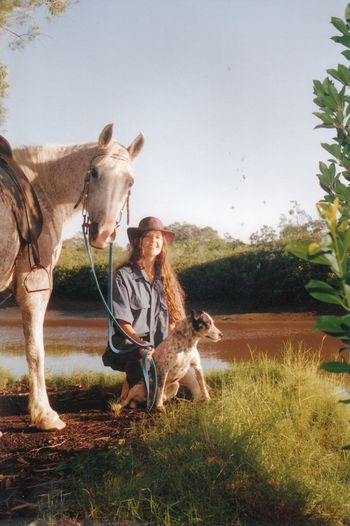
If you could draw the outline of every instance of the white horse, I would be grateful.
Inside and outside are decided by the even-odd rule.
[[[87,212],[90,245],[97,248],[104,248],[115,239],[116,225],[128,198],[133,181],[131,162],[143,148],[144,138],[142,133],[126,148],[112,140],[113,125],[109,124],[103,129],[97,142],[77,145],[28,147],[12,150],[5,139],[0,140],[0,153],[18,163],[31,183],[40,204],[43,222],[41,233],[38,239],[38,247],[42,269],[31,271],[30,258],[28,245],[24,246],[19,233],[16,218],[7,200],[3,198],[0,191],[0,214],[2,226],[0,233],[0,292],[10,288],[14,290],[22,315],[26,355],[29,371],[29,408],[32,425],[41,430],[60,430],[66,425],[50,406],[46,389],[44,370],[44,353],[43,330],[44,319],[52,288],[52,272],[60,254],[62,243],[62,227],[84,204]]]

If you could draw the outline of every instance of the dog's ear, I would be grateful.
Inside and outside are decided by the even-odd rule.
[[[203,311],[193,310],[191,312],[191,320],[192,326],[195,331],[199,331],[202,327],[203,329],[202,317]]]
[[[203,313],[203,311],[199,310],[195,310],[194,308],[191,312],[191,317],[192,321],[195,321],[199,319]]]

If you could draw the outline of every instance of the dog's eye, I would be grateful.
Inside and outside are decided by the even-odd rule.
[[[94,166],[91,170],[91,176],[95,179],[99,178],[98,177],[98,172],[96,168]]]

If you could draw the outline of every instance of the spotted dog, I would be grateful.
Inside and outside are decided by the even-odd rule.
[[[199,353],[197,347],[198,341],[203,337],[208,338],[215,342],[220,340],[223,336],[221,332],[215,325],[213,320],[208,313],[201,311],[192,311],[191,315],[178,322],[174,329],[169,335],[154,351],[153,356],[156,365],[158,385],[155,404],[157,410],[164,411],[164,401],[176,395],[180,385],[180,381],[188,371],[190,367],[193,367],[197,378],[201,393],[202,399],[209,400],[210,398],[201,365]],[[144,382],[132,386],[127,396],[122,402],[122,407],[135,407],[146,399]]]

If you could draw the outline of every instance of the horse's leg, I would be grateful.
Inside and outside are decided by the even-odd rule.
[[[43,325],[47,306],[50,295],[50,291],[35,292],[27,293],[21,286],[17,295],[17,299],[21,308],[26,351],[26,355],[29,371],[29,409],[31,417],[31,424],[36,427],[43,430],[59,430],[65,427],[66,424],[61,420],[58,415],[50,406],[47,394],[45,380],[44,359]]]

